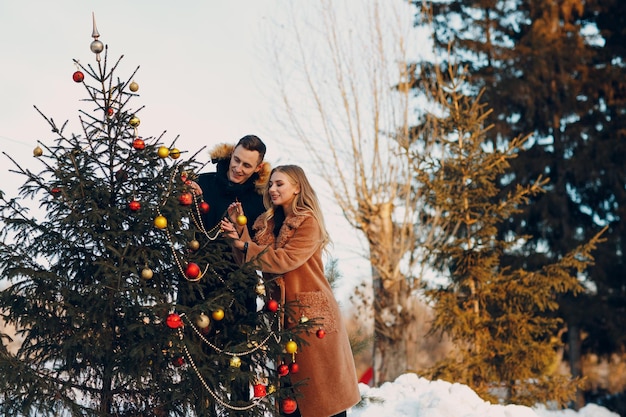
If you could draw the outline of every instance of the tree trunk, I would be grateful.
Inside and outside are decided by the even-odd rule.
[[[568,337],[569,361],[571,373],[574,378],[578,378],[582,377],[581,343],[580,331],[577,325],[568,324]],[[582,390],[577,388],[574,406],[577,411],[584,406],[585,402]]]

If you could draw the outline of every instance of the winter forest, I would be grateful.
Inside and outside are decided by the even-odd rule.
[[[626,3],[620,0],[581,0],[377,1],[324,0],[306,13],[282,3],[285,20],[262,53],[271,64],[271,107],[289,138],[290,160],[315,173],[318,187],[363,244],[368,273],[355,277],[332,250],[326,260],[326,276],[335,288],[350,281],[349,297],[343,307],[363,393],[363,404],[347,414],[363,417],[393,380],[420,387],[460,383],[486,403],[574,411],[597,405],[626,416],[626,226],[622,221],[626,200],[626,38]],[[188,142],[172,127],[162,132],[142,120],[152,107],[162,106],[157,95],[145,100],[141,78],[155,69],[137,62],[131,52],[107,41],[110,32],[124,32],[124,27],[102,19],[97,12],[84,16],[90,25],[79,50],[57,48],[69,63],[66,77],[54,82],[80,95],[76,114],[51,114],[36,104],[30,122],[44,124],[49,135],[28,138],[30,162],[4,150],[2,170],[17,180],[16,193],[0,186],[0,414],[10,416],[282,416],[294,413],[299,388],[290,379],[298,370],[298,352],[306,348],[305,334],[325,335],[316,318],[294,315],[299,306],[276,303],[274,282],[264,282],[254,261],[238,266],[228,244],[202,218],[212,207],[193,194],[191,185],[200,173],[213,169],[207,148],[237,138]],[[287,329],[279,324],[284,316],[295,324]]]

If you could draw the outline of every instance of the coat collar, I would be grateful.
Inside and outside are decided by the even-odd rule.
[[[254,223],[253,228],[257,233],[255,239],[259,245],[271,245],[276,248],[284,247],[300,225],[304,222],[308,215],[294,215],[292,214],[286,218],[280,229],[278,237],[275,237],[272,232],[274,225],[274,220],[273,218],[266,222],[264,216],[260,216]]]

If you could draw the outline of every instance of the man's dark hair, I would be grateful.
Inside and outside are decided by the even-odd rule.
[[[257,151],[260,155],[260,161],[263,161],[266,151],[266,146],[263,142],[258,136],[254,135],[246,135],[239,140],[236,147],[241,146],[245,149],[252,151]]]

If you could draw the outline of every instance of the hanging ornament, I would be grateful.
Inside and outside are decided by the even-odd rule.
[[[144,280],[148,280],[152,279],[153,275],[153,271],[150,268],[146,267],[147,268],[143,268],[141,272],[141,276]]]
[[[255,288],[255,292],[259,295],[265,295],[266,291],[265,285],[262,283],[258,283]]]
[[[254,397],[258,398],[265,397],[267,394],[267,388],[265,385],[258,383],[260,384],[255,384],[253,387],[253,391]]]
[[[169,156],[170,152],[169,148],[168,148],[165,146],[160,146],[158,149],[157,153],[160,158],[166,158]]]
[[[140,210],[141,206],[140,202],[136,200],[133,200],[129,202],[128,206],[131,211],[135,212],[139,210]]]
[[[39,157],[43,155],[43,149],[39,146],[38,146],[33,149],[33,154],[35,157]]]
[[[133,115],[130,119],[129,121],[129,125],[134,128],[138,127],[140,124],[140,120],[137,116]]]
[[[189,192],[183,192],[179,197],[179,203],[184,206],[188,206],[192,204],[193,202],[193,194]]]
[[[275,300],[274,299],[270,299],[267,304],[267,307],[268,311],[272,312],[276,312],[277,311],[279,307],[279,303]]]
[[[154,225],[159,229],[165,229],[167,226],[167,219],[162,215],[158,215],[154,220]]]
[[[180,150],[176,148],[172,148],[169,153],[169,156],[173,159],[177,159],[179,158],[181,154]]]
[[[297,344],[295,341],[291,340],[287,342],[285,346],[285,351],[288,353],[292,354],[297,352]]]
[[[289,366],[289,372],[293,374],[298,373],[299,371],[299,367],[298,363],[294,362],[292,362]]]
[[[176,329],[182,327],[183,323],[181,318],[178,314],[174,313],[170,313],[166,319],[166,325],[172,329]]]
[[[326,334],[324,329],[321,328],[317,330],[316,335],[319,339],[323,339],[324,338]]]
[[[205,214],[209,212],[210,208],[209,204],[204,201],[202,201],[199,205],[199,209],[201,213]]]
[[[213,319],[217,321],[221,321],[224,317],[225,315],[224,310],[220,309],[218,309],[214,311],[213,310],[212,315]]]
[[[303,324],[308,322],[309,320],[309,318],[303,315],[300,318],[300,323]]]
[[[197,251],[200,247],[200,243],[195,238],[188,243],[188,248],[193,251]]]
[[[289,374],[289,367],[287,364],[283,363],[278,366],[277,371],[279,376],[283,377]]]
[[[58,187],[54,187],[50,190],[53,195],[54,196],[56,197],[57,196],[61,193],[61,189]]]
[[[283,399],[281,403],[281,406],[283,413],[287,414],[291,414],[295,412],[297,408],[297,404],[295,400],[293,399],[288,397],[288,398]]]
[[[210,324],[210,318],[206,315],[207,314],[201,313],[196,320],[196,324],[199,328],[203,329],[208,327]]]
[[[187,278],[192,279],[197,279],[200,274],[200,269],[198,265],[195,263],[191,262],[189,263],[188,263],[185,270],[185,274]]]
[[[185,362],[183,357],[179,356],[172,358],[172,364],[177,367],[181,367],[184,363]]]
[[[107,115],[107,117],[112,118],[114,114],[114,109],[112,107],[108,107],[106,111]]]
[[[139,85],[134,81],[132,81],[129,85],[129,90],[132,92],[137,92],[139,88]]]
[[[81,83],[84,79],[84,74],[80,71],[78,70],[74,72],[72,77],[75,82],[77,83]]]
[[[237,356],[236,355],[231,357],[230,362],[229,362],[231,367],[235,368],[239,368],[241,365],[241,359]]]
[[[145,149],[145,144],[144,140],[140,137],[136,137],[138,138],[135,138],[132,145],[134,149],[138,150],[142,150]]]
[[[241,214],[237,216],[236,221],[238,225],[243,226],[247,224],[247,218],[245,215]]]

